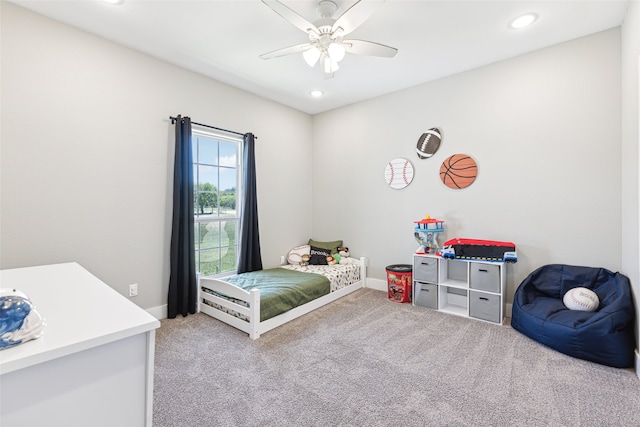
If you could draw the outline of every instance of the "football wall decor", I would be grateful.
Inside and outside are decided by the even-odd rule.
[[[392,189],[400,189],[404,188],[410,184],[413,178],[414,172],[412,164],[406,158],[397,158],[390,161],[385,168],[385,181]]]
[[[435,154],[439,147],[442,139],[441,131],[437,128],[431,128],[420,136],[416,148],[417,156],[421,159],[429,158]]]
[[[443,183],[450,188],[455,189],[462,189],[471,185],[477,177],[478,169],[476,162],[468,155],[464,154],[455,154],[445,159],[440,168],[440,177]]]

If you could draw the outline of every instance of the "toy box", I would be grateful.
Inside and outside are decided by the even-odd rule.
[[[404,303],[411,302],[412,292],[412,266],[408,264],[398,264],[392,265],[386,267],[388,286],[388,299],[395,302]]]

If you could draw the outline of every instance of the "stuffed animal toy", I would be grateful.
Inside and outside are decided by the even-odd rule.
[[[309,254],[305,254],[301,255],[301,260],[300,265],[302,266],[306,266],[309,264],[310,258],[311,258]]]
[[[349,258],[350,254],[349,249],[346,247],[338,247],[338,254],[340,258],[339,264],[350,264],[354,261],[353,260]]]
[[[332,255],[327,255],[329,256],[326,256],[327,265],[332,265],[336,264],[336,260],[335,259]]]

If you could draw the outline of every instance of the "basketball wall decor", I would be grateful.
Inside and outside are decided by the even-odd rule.
[[[400,189],[404,188],[410,184],[413,178],[414,173],[412,164],[406,158],[396,158],[388,163],[385,168],[385,181],[392,189]]]
[[[455,189],[462,189],[467,187],[475,181],[478,171],[477,163],[468,155],[464,154],[455,154],[445,159],[440,168],[440,177],[443,183],[450,188]]]
[[[440,145],[442,138],[440,130],[437,128],[432,128],[427,131],[421,135],[417,143],[416,149],[417,155],[420,159],[424,159],[433,156],[438,149]]]

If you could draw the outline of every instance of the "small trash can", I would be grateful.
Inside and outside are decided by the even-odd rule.
[[[412,266],[409,264],[397,264],[393,265],[390,265],[386,267],[388,285],[388,299],[395,302],[404,303],[411,302],[412,292]]]

